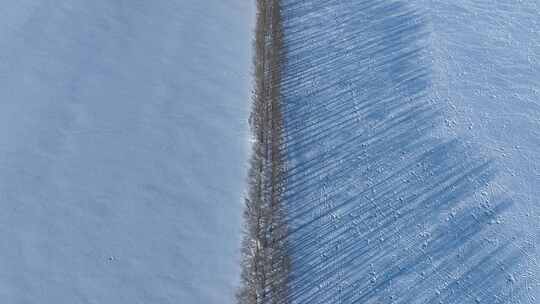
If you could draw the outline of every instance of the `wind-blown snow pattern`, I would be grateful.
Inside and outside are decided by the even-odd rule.
[[[288,211],[291,253],[290,300],[295,303],[538,303],[540,299],[538,242],[540,238],[539,170],[540,136],[538,93],[540,79],[538,63],[540,26],[536,1],[283,0],[285,59],[282,84],[288,175],[284,201]]]
[[[254,6],[250,1],[146,0],[13,0],[1,2],[0,23],[0,303],[232,303],[239,275],[241,218],[248,155],[251,52]]]

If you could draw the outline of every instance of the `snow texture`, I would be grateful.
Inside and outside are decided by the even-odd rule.
[[[0,303],[232,303],[239,275],[241,216],[248,155],[251,44],[254,6],[250,1],[146,0],[3,0],[0,15],[0,268]]]
[[[539,6],[536,1],[444,0],[283,0],[283,10],[286,56],[282,86],[288,161],[288,187],[284,198],[288,213],[292,262],[291,303],[538,303],[540,299],[540,255],[537,245],[540,240],[540,104],[540,31]]]

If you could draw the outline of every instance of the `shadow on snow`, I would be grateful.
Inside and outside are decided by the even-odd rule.
[[[513,274],[523,254],[512,239],[504,239],[497,232],[500,217],[512,204],[511,200],[490,195],[490,182],[496,174],[496,167],[490,160],[474,153],[473,147],[457,139],[438,139],[433,132],[441,123],[441,115],[428,96],[431,73],[423,42],[428,33],[424,16],[399,1],[365,0],[283,0],[283,10],[286,56],[283,68],[282,91],[285,122],[285,146],[287,158],[287,188],[284,199],[288,214],[292,268],[290,280],[291,303],[506,303],[513,300],[522,287]]]

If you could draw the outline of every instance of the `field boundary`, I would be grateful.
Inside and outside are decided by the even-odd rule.
[[[249,121],[253,139],[252,155],[248,177],[248,192],[245,200],[244,223],[244,238],[242,244],[242,261],[241,286],[237,293],[237,303],[242,304],[268,303],[279,304],[288,303],[288,279],[290,268],[290,259],[287,250],[287,228],[282,200],[285,184],[285,164],[283,146],[283,121],[280,92],[283,40],[280,0],[257,0],[257,18],[254,45],[254,89],[252,103],[252,110]]]

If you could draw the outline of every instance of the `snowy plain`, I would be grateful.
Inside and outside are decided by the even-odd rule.
[[[282,0],[286,51],[282,89],[285,112],[286,146],[288,161],[288,188],[284,199],[288,210],[292,260],[291,297],[293,303],[540,303],[540,254],[537,245],[540,240],[540,32],[539,5],[537,1],[445,0]]]
[[[247,122],[249,113],[252,27],[254,22],[254,5],[251,1],[145,0],[3,0],[0,15],[0,303],[232,303],[239,274],[239,250],[245,176],[249,151]]]

